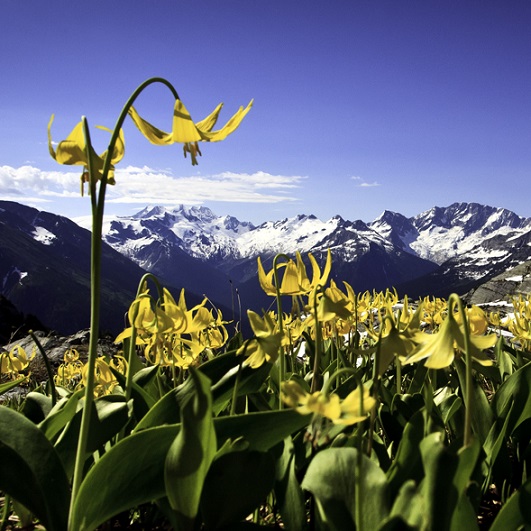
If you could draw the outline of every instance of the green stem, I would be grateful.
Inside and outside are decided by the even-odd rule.
[[[167,86],[175,98],[179,99],[177,92],[171,84],[163,78],[156,77],[147,80],[137,87],[125,104],[119,116],[112,134],[102,171],[98,194],[96,195],[98,177],[91,163],[92,149],[88,125],[86,118],[82,118],[86,146],[87,162],[87,170],[89,177],[89,185],[92,213],[91,262],[91,301],[90,334],[87,368],[87,379],[85,393],[85,404],[83,410],[75,463],[72,488],[72,501],[70,507],[70,522],[73,514],[73,509],[82,480],[90,423],[91,412],[94,400],[94,372],[98,346],[101,288],[101,265],[102,231],[106,188],[114,150],[120,134],[121,129],[130,108],[141,92],[148,86],[154,83],[161,83]]]
[[[43,359],[47,373],[49,382],[52,403],[52,407],[56,405],[57,399],[57,395],[54,381],[54,377],[52,368],[50,362],[42,345],[36,336],[33,331],[29,330],[29,334],[36,345]]]
[[[278,259],[283,258],[289,261],[290,259],[286,254],[277,254],[274,258],[273,263],[273,267],[275,284],[276,294],[277,310],[279,329],[280,334],[283,335],[283,316],[280,287],[278,271]],[[285,359],[284,350],[281,344],[279,348],[279,356],[278,360],[279,364],[279,389],[280,389],[285,378]],[[283,403],[279,396],[279,409],[283,410]]]
[[[317,310],[318,309],[317,296],[318,290],[319,292],[322,286],[317,286],[315,290],[314,303],[315,334],[315,341],[314,364],[313,371],[311,388],[310,393],[314,393],[317,389],[317,374],[319,370],[321,353],[322,333],[320,323],[317,318],[318,315]]]
[[[232,400],[231,405],[230,416],[234,416],[236,413],[236,408],[238,392],[239,385],[240,381],[243,362],[242,360],[239,364],[235,382],[232,395]]]
[[[465,353],[466,370],[465,377],[465,424],[463,448],[465,448],[472,443],[472,423],[473,401],[473,385],[472,362],[472,358],[470,346],[469,329],[467,317],[465,309],[461,300],[457,295],[452,294],[449,299],[448,305],[449,317],[452,315],[454,304],[456,304],[462,320],[463,326],[464,345]]]

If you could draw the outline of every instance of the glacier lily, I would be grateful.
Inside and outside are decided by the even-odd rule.
[[[318,416],[326,417],[335,424],[350,425],[363,421],[376,404],[375,398],[371,397],[368,389],[362,386],[363,392],[358,385],[343,401],[336,393],[327,394],[321,391],[317,391],[313,393],[306,392],[297,382],[291,380],[282,383],[281,390],[281,395],[282,399],[288,406],[293,407],[301,414],[308,414],[312,413]],[[363,402],[363,408],[359,407]]]
[[[153,145],[169,145],[175,143],[182,143],[185,158],[188,152],[191,156],[192,165],[197,165],[197,155],[201,155],[198,142],[215,142],[223,140],[230,134],[235,131],[252,106],[253,100],[245,108],[241,107],[220,130],[213,131],[223,104],[219,104],[211,114],[195,124],[190,114],[180,99],[176,99],[174,104],[172,132],[165,132],[157,128],[142,118],[133,106],[129,110],[129,115],[139,130]]]
[[[108,150],[98,155],[87,141],[84,129],[83,121],[79,122],[74,128],[65,140],[60,142],[54,150],[51,133],[51,127],[54,120],[53,114],[48,125],[48,145],[50,154],[54,160],[61,164],[70,165],[81,165],[84,167],[81,179],[81,194],[83,195],[84,182],[90,183],[90,174],[98,180],[102,178],[104,164],[108,154]],[[122,129],[120,129],[114,149],[111,157],[109,169],[107,176],[107,184],[115,185],[114,174],[114,166],[123,158],[125,151],[125,143]],[[98,128],[112,133],[111,129],[101,126],[95,126]],[[90,161],[91,172],[89,173],[89,163]]]
[[[310,281],[307,275],[306,267],[299,252],[296,252],[296,261],[282,254],[276,256],[274,260],[274,265],[272,270],[266,273],[262,264],[260,256],[257,260],[259,283],[266,294],[271,296],[284,295],[301,295],[309,293],[319,285],[325,285],[331,270],[331,253],[328,249],[326,262],[322,274],[317,262],[311,253],[307,253],[312,267],[312,280]],[[278,286],[278,269],[284,267],[285,269],[282,281]],[[279,264],[278,259],[282,257],[287,258],[287,261]]]

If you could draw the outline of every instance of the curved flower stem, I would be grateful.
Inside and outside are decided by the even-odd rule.
[[[46,353],[40,342],[32,330],[30,330],[29,334],[36,345],[43,359],[47,373],[50,389],[51,398],[52,402],[52,408],[57,402],[57,396],[55,384],[53,377],[53,371],[50,362]]]
[[[472,430],[471,426],[472,422],[473,396],[473,385],[472,362],[472,358],[470,346],[469,329],[466,312],[460,297],[453,293],[449,298],[448,305],[448,311],[452,313],[456,304],[463,324],[463,329],[465,356],[466,367],[465,380],[465,423],[463,447],[464,449],[472,443]]]
[[[175,98],[180,99],[175,89],[166,79],[155,77],[147,80],[137,87],[125,104],[119,116],[113,131],[104,163],[98,193],[96,189],[98,178],[91,163],[92,146],[86,117],[82,118],[87,154],[87,169],[91,202],[92,216],[91,259],[91,301],[90,334],[87,368],[88,372],[85,393],[85,404],[83,409],[80,432],[76,454],[72,488],[72,501],[70,507],[70,516],[71,518],[74,505],[83,477],[83,470],[90,424],[90,420],[94,399],[94,372],[98,346],[101,288],[101,265],[102,231],[105,196],[108,176],[115,147],[120,135],[120,131],[130,108],[141,92],[148,86],[154,83],[161,83],[168,87]]]

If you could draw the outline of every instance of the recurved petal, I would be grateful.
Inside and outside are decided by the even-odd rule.
[[[68,165],[86,165],[87,159],[85,149],[85,140],[83,132],[83,126],[82,122],[79,122],[65,140],[59,142],[56,150],[53,149],[51,134],[51,126],[54,118],[53,115],[48,125],[48,137],[49,151],[51,155],[58,163]]]
[[[276,296],[276,290],[272,282],[272,276],[273,272],[271,270],[270,274],[266,274],[261,261],[260,257],[257,258],[258,278],[261,287],[266,294],[272,296]]]
[[[221,110],[223,106],[223,103],[220,103],[215,109],[212,113],[202,120],[196,123],[196,127],[202,131],[206,132],[210,132],[213,128],[217,121]]]
[[[202,139],[208,141],[214,142],[223,140],[229,135],[237,129],[244,117],[245,117],[252,107],[254,100],[251,100],[246,108],[241,107],[228,121],[222,128],[216,131],[208,132],[202,132]]]
[[[152,144],[159,145],[169,145],[173,143],[173,137],[172,133],[167,133],[157,128],[142,118],[140,116],[134,107],[130,107],[128,113],[139,130]]]
[[[123,131],[121,128],[114,148],[113,155],[111,159],[111,165],[114,165],[121,161],[125,153],[125,141]],[[106,131],[112,134],[112,132],[109,128],[102,126],[96,126],[96,128]],[[107,154],[107,150],[99,157],[105,161]]]

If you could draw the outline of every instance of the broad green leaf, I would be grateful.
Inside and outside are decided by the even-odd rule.
[[[81,486],[74,508],[73,530],[93,529],[116,514],[141,504],[165,497],[164,472],[164,463],[169,449],[181,429],[181,425],[170,425],[146,429],[129,435],[105,453],[97,463],[90,469]],[[219,448],[229,439],[235,439],[242,437],[249,442],[249,448],[265,452],[283,440],[289,435],[306,426],[312,415],[303,416],[293,410],[254,413],[232,417],[213,419]]]
[[[115,515],[138,505],[165,497],[164,472],[164,463],[167,453],[181,426],[165,426],[145,430],[131,435],[123,439],[102,456],[100,460],[90,469],[82,483],[73,509],[72,528],[81,531],[94,529]]]
[[[52,401],[51,397],[45,395],[37,392],[29,392],[26,396],[22,406],[21,412],[30,420],[37,424],[44,420],[50,412],[52,408]]]
[[[172,508],[177,514],[182,523],[182,527],[192,529],[194,520],[197,515],[204,481],[217,449],[215,434],[212,418],[212,399],[210,391],[210,380],[198,371],[191,370],[191,378],[195,385],[195,393],[188,402],[182,405],[182,420],[181,429],[170,446],[164,463],[164,475],[166,494]]]
[[[153,397],[133,380],[131,387],[131,397],[133,400],[133,409],[135,418],[139,421],[150,409],[156,403],[156,399]],[[120,386],[125,390],[126,384],[126,377],[118,371],[112,367],[110,367],[114,377],[116,378]]]
[[[155,404],[139,422],[133,431],[137,432],[148,428],[160,426],[166,424],[176,424],[180,422],[181,418],[180,412],[179,397],[181,387],[171,390],[158,400]],[[189,382],[190,378],[186,381]]]
[[[214,423],[219,447],[227,440],[242,437],[248,441],[252,450],[267,451],[286,437],[307,426],[313,415],[302,415],[291,409],[286,410],[258,412],[214,419]]]
[[[62,398],[52,409],[48,415],[39,425],[39,427],[49,440],[52,440],[66,425],[74,416],[77,410],[79,400],[84,396],[84,389],[80,389],[70,396]]]
[[[419,449],[420,443],[424,436],[424,418],[421,410],[413,415],[403,431],[403,436],[399,444],[396,456],[392,464],[387,473],[391,493],[397,493],[401,487],[406,481],[411,479],[420,482],[423,474],[423,470],[421,456]]]
[[[465,495],[465,491],[477,462],[480,449],[479,441],[475,440],[472,445],[463,449],[456,453],[444,445],[442,433],[432,433],[423,439],[420,444],[420,449],[425,472],[425,477],[421,484],[420,491],[425,501],[429,528],[434,531],[450,529],[452,520],[459,504],[464,506],[466,502],[460,502],[461,496]],[[468,514],[465,506],[463,518]]]
[[[490,405],[483,389],[481,385],[474,378],[472,393],[473,393],[472,406],[472,429],[475,436],[479,438],[482,444],[484,443],[494,422],[494,416]],[[466,368],[463,360],[459,360],[455,365],[458,373],[460,384],[464,395],[466,384]]]
[[[401,486],[397,496],[391,509],[389,521],[400,518],[400,520],[415,529],[426,529],[426,511],[424,499],[420,493],[414,480],[408,480]],[[395,529],[391,526],[387,526],[391,529]],[[397,529],[401,529],[399,526]]]
[[[276,463],[276,474],[275,493],[280,513],[287,529],[303,529],[306,521],[306,511],[304,498],[300,484],[296,476],[295,469],[295,450],[292,439],[293,438],[289,437],[284,440],[282,454]]]
[[[508,377],[498,389],[492,401],[492,406],[497,418],[501,418],[503,412],[506,408],[507,402],[514,401],[514,406],[511,411],[510,416],[510,420],[507,428],[509,436],[523,422],[531,417],[531,362],[528,363]]]
[[[260,506],[274,486],[275,466],[274,460],[271,454],[250,450],[227,452],[215,459],[212,463],[205,480],[201,501],[201,514],[208,529],[215,529],[226,528],[242,520]]]
[[[123,428],[129,420],[129,409],[122,395],[108,395],[94,400],[87,443],[87,457],[92,453],[100,448]],[[72,476],[73,472],[81,422],[82,410],[78,410],[72,419],[60,436],[55,444],[56,449],[63,463],[68,476]]]
[[[0,385],[0,395],[7,392],[12,389],[18,386],[27,379],[25,377],[21,377],[21,378],[8,382],[1,384]]]
[[[312,460],[302,483],[302,488],[310,492],[314,496],[319,512],[319,516],[326,529],[341,531],[347,529],[352,529],[357,519],[356,512],[358,510],[362,529],[377,529],[390,513],[387,501],[387,483],[385,473],[373,462],[364,455],[361,456],[361,469],[358,469],[358,450],[354,448],[328,448],[316,454]],[[360,490],[356,493],[358,486]]]
[[[0,490],[10,495],[39,518],[48,531],[66,531],[70,499],[70,490],[68,480],[60,460],[54,448],[39,428],[24,416],[4,406],[0,406]]]

